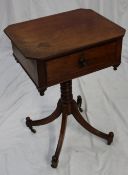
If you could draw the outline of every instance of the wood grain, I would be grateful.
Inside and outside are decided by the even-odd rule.
[[[21,52],[26,58],[33,59],[37,59],[46,60],[54,58],[63,56],[86,48],[96,44],[105,42],[115,38],[118,38],[124,35],[124,29],[93,11],[89,9],[79,9],[70,11],[58,14],[29,21],[11,25],[7,27],[4,31],[14,43]]]
[[[50,86],[66,81],[106,68],[110,66],[114,66],[115,71],[119,65],[121,61],[122,39],[125,33],[125,29],[121,27],[100,15],[92,10],[88,9],[78,9],[58,14],[40,18],[15,24],[10,25],[4,30],[11,40],[13,48],[13,53],[17,61],[19,62],[36,86],[41,95],[43,95],[45,90]]]
[[[121,43],[117,39],[117,41],[114,40],[113,42],[109,42],[105,44],[99,45],[95,47],[78,52],[75,54],[71,54],[68,56],[61,57],[61,59],[57,59],[59,58],[53,60],[47,61],[47,85],[51,85],[56,84],[60,82],[65,81],[82,76],[89,73],[94,72],[101,69],[114,65],[119,65],[121,57],[117,56],[118,55],[118,51],[117,47],[120,48]],[[85,65],[83,66],[80,65],[80,60],[81,58],[85,60]]]
[[[8,35],[12,42],[13,48],[13,53],[17,60],[21,65],[36,85],[41,95],[43,95],[46,88],[53,85],[60,83],[60,89],[61,95],[56,110],[49,116],[43,119],[32,121],[29,116],[26,119],[26,124],[33,133],[37,131],[32,127],[47,124],[58,118],[62,112],[62,121],[58,143],[55,153],[52,158],[51,166],[55,169],[58,165],[58,162],[65,134],[67,119],[68,115],[72,114],[78,123],[85,129],[93,134],[106,140],[109,146],[112,142],[114,137],[114,133],[110,132],[107,134],[98,130],[89,124],[82,116],[79,111],[81,108],[82,101],[81,96],[77,102],[73,99],[72,88],[72,79],[99,70],[112,66],[116,70],[121,61],[122,40],[125,33],[124,29],[91,10],[79,9],[75,10],[30,21],[12,25],[5,29],[5,33]]]

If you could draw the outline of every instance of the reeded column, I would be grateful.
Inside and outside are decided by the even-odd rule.
[[[66,113],[68,115],[72,114],[71,113],[71,106],[73,98],[72,91],[72,81],[71,80],[60,84],[61,94],[62,110],[63,108],[62,114],[63,112]]]

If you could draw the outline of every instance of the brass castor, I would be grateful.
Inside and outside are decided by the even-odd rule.
[[[113,143],[114,133],[112,132],[111,131],[108,135],[107,144],[110,145],[111,145],[112,141]]]
[[[58,164],[58,160],[56,156],[55,155],[52,157],[51,166],[53,168],[57,168]]]

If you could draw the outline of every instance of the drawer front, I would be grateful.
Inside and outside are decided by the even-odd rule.
[[[69,80],[86,74],[105,68],[111,66],[115,64],[119,64],[120,59],[117,59],[116,49],[117,47],[117,42],[112,42],[103,45],[88,49],[84,51],[76,53],[77,54],[72,54],[68,56],[62,57],[57,59],[51,60],[47,62],[47,83],[48,85],[52,85],[57,83]]]

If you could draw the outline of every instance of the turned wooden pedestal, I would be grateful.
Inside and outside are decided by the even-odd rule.
[[[88,123],[85,120],[82,116],[79,111],[79,108],[81,111],[81,103],[80,96],[77,101],[77,102],[73,99],[72,90],[72,81],[68,81],[60,84],[61,93],[61,97],[59,101],[58,102],[57,107],[53,113],[49,116],[43,119],[34,121],[32,120],[28,117],[26,119],[26,123],[27,127],[29,127],[32,132],[35,133],[36,131],[33,127],[33,126],[37,126],[47,124],[51,122],[60,116],[61,113],[62,115],[62,120],[60,132],[59,138],[57,146],[55,153],[52,158],[52,162],[51,166],[54,168],[56,168],[58,164],[59,157],[63,142],[64,139],[68,115],[72,114],[76,121],[87,130],[93,134],[107,140],[107,144],[109,145],[112,143],[114,135],[113,132],[109,132],[109,134],[106,134],[98,130],[93,127]]]

